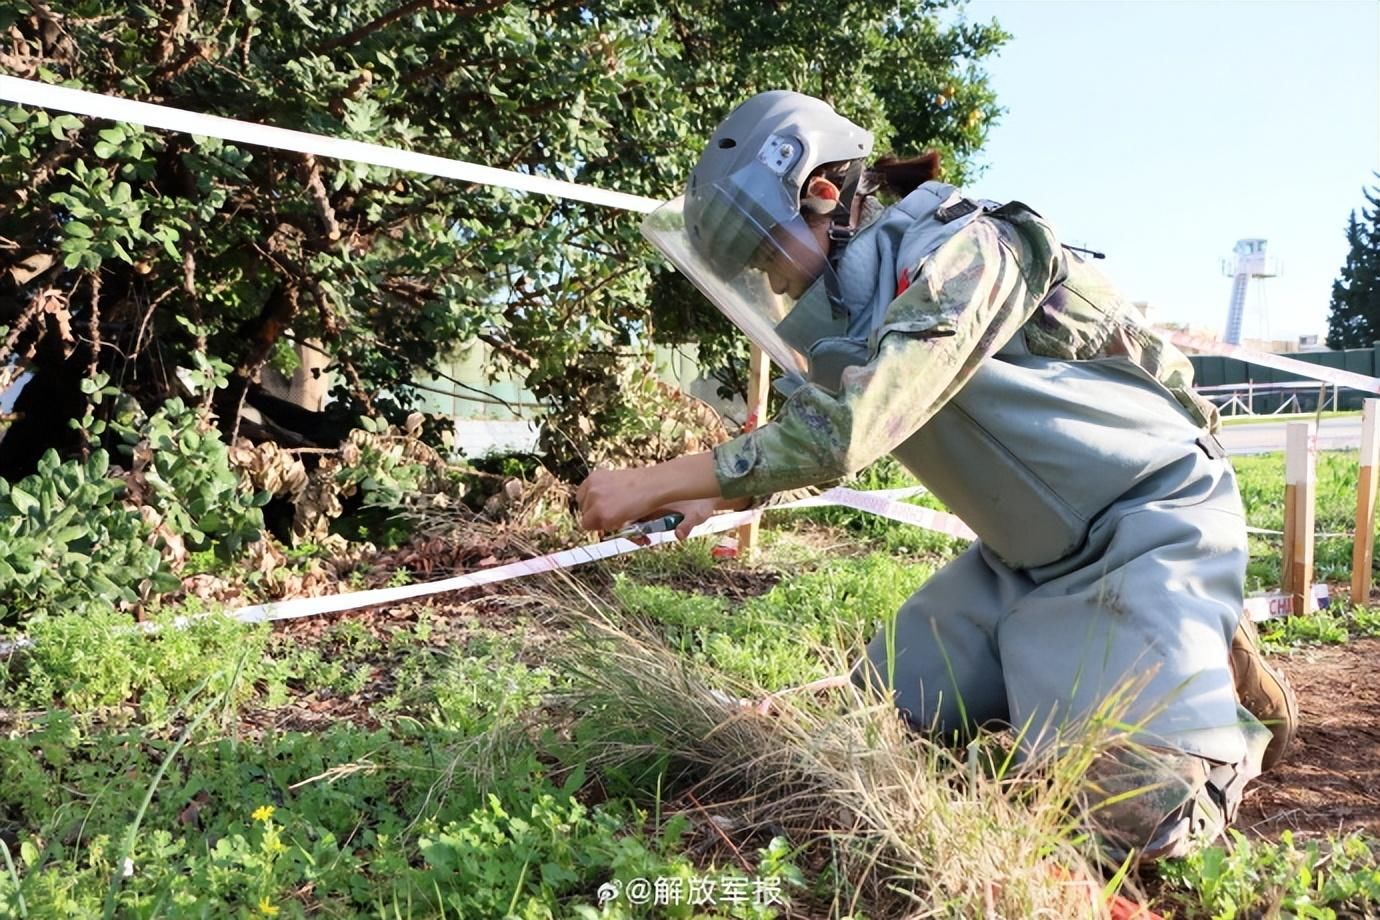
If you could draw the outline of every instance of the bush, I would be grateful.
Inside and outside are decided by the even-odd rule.
[[[47,609],[78,610],[137,602],[152,591],[171,591],[180,585],[150,541],[152,528],[122,502],[126,483],[108,474],[109,458],[103,450],[94,451],[86,462],[74,459],[60,462],[56,452],[50,449],[40,460],[37,471],[13,486],[0,478],[0,623],[13,625]]]
[[[182,586],[175,572],[188,550],[212,550],[223,559],[232,558],[262,533],[263,521],[260,506],[268,500],[268,493],[250,494],[230,467],[228,448],[197,411],[172,398],[149,417],[112,423],[131,459],[128,472],[112,466],[110,454],[102,448],[92,450],[86,459],[61,459],[55,450],[46,451],[35,472],[14,485],[0,478],[0,624],[17,625],[51,610],[82,612],[138,604]],[[91,393],[105,386],[103,377],[88,382]],[[101,434],[102,426],[87,417],[90,433]]]

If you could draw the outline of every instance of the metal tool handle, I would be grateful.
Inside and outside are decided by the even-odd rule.
[[[631,524],[616,533],[614,537],[623,538],[635,536],[646,536],[657,533],[672,531],[684,520],[684,515],[678,512],[672,512],[658,518]]]

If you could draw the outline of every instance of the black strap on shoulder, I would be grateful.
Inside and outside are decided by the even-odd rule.
[[[1217,437],[1211,433],[1205,433],[1196,439],[1197,446],[1211,459],[1221,459],[1227,457],[1228,453]]]
[[[981,206],[965,197],[954,204],[938,208],[935,213],[936,218],[942,223],[948,223],[979,210]]]
[[[1043,219],[1041,215],[1032,208],[1022,202],[1013,200],[1004,204],[989,212],[994,216],[1001,217],[1012,217],[1024,214],[1032,215],[1037,218]]]

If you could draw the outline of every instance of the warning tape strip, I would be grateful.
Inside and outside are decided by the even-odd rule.
[[[443,593],[465,590],[592,563],[676,540],[674,532],[651,534],[645,546],[617,538],[432,582],[314,597],[298,598],[243,607],[225,614],[246,624],[300,618],[390,604]],[[825,506],[848,507],[962,539],[976,539],[975,534],[954,515],[901,503],[898,499],[924,490],[914,488],[868,492],[836,487],[818,496],[776,506],[716,515],[691,531],[691,536],[702,536],[734,529],[757,519],[766,511]],[[25,636],[0,644],[0,656],[33,646],[33,641]],[[218,614],[205,614],[194,617],[178,617],[172,624],[180,629],[197,619]],[[152,624],[132,629],[152,630]]]
[[[1355,532],[1314,532],[1314,539],[1346,538],[1354,538]],[[1246,530],[1248,534],[1253,534],[1263,536],[1283,536],[1285,531],[1267,529],[1248,526]]]
[[[1246,597],[1244,603],[1245,609],[1253,621],[1257,622],[1289,616],[1294,613],[1292,595],[1277,592]],[[1330,594],[1327,584],[1318,583],[1313,586],[1313,599],[1318,610],[1327,609],[1330,605]]]
[[[1380,379],[1368,377],[1357,373],[1306,362],[1280,355],[1252,350],[1200,336],[1169,330],[1157,330],[1177,347],[1235,359],[1292,373],[1315,380],[1322,381],[1369,393],[1380,395]]]
[[[587,202],[592,204],[644,213],[659,207],[662,201],[536,175],[521,173],[382,145],[269,126],[7,76],[0,76],[0,99],[16,103],[235,142],[366,163],[406,171]]]
[[[258,124],[9,76],[0,76],[0,100],[72,113],[264,147],[282,149],[443,177],[465,182],[497,186],[644,213],[657,209],[660,200],[602,189],[596,187],[375,144]],[[1380,379],[1253,350],[1177,331],[1157,330],[1181,348],[1228,357],[1379,395]]]

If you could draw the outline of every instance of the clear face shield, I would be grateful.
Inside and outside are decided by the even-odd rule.
[[[714,194],[690,216],[684,195],[651,212],[641,225],[642,234],[678,268],[717,308],[786,372],[807,376],[809,347],[820,338],[842,334],[847,324],[846,317],[838,317],[828,293],[833,286],[833,270],[817,236],[798,212],[785,221],[764,227],[766,221],[753,215],[760,208],[739,206],[737,195]]]

